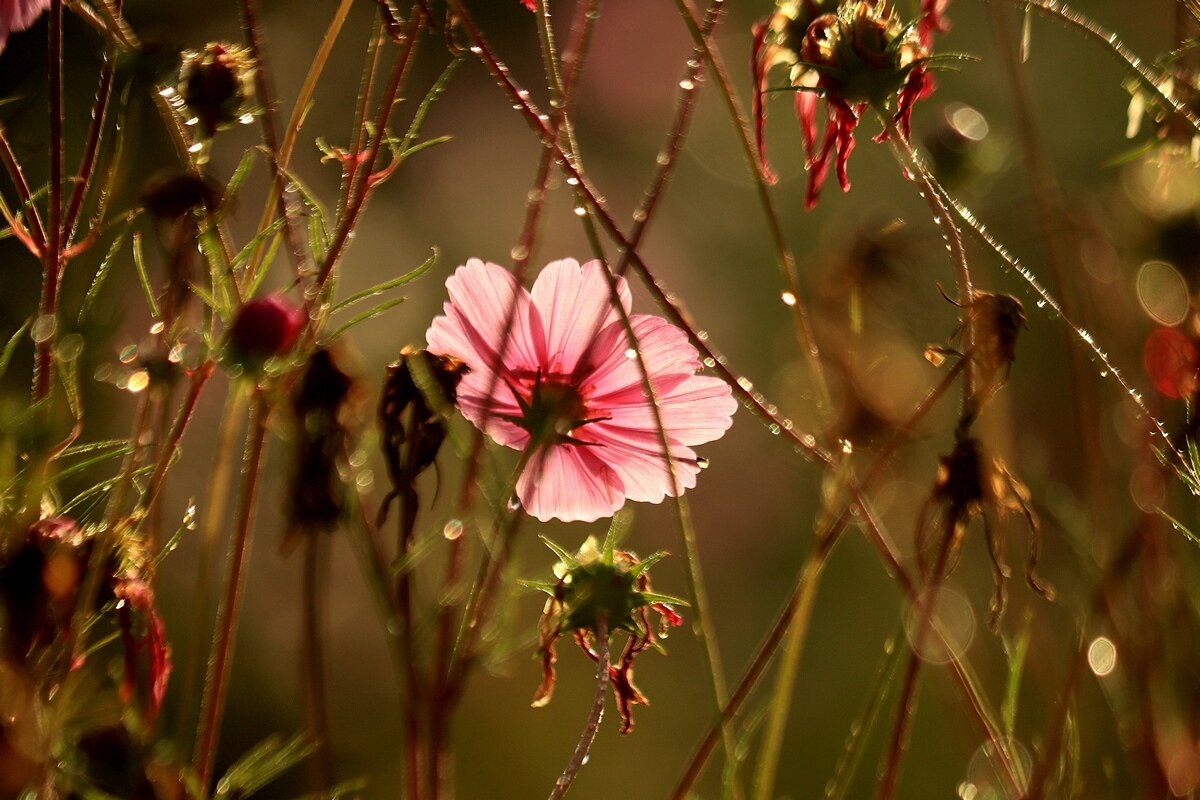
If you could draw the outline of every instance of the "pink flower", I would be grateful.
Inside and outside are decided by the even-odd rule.
[[[668,473],[651,404],[643,392],[641,374],[618,312],[611,306],[608,281],[598,260],[581,265],[571,258],[549,263],[528,293],[505,268],[472,258],[447,280],[449,301],[426,333],[430,352],[455,356],[470,368],[458,388],[457,403],[465,417],[501,444],[519,450],[532,449],[516,490],[526,511],[540,520],[591,521],[613,514],[627,500],[656,503],[694,485],[701,466],[692,447],[717,439],[729,428],[736,405],[728,386],[717,378],[696,375],[702,364],[683,331],[659,317],[633,314],[630,320],[655,391],[672,458],[674,481]],[[616,278],[622,304],[628,314],[632,300],[624,279]],[[500,349],[510,309],[514,312],[507,347]],[[502,356],[498,374],[494,371],[498,351]]]
[[[0,0],[0,52],[2,52],[7,40],[9,33],[22,31],[30,27],[36,20],[50,5],[50,0]]]

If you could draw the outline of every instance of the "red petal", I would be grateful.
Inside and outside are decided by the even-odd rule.
[[[522,0],[522,4],[531,12],[536,12],[535,0]]]
[[[773,185],[777,180],[777,176],[771,168],[767,157],[765,137],[766,111],[763,95],[766,89],[767,71],[765,44],[766,37],[769,32],[769,18],[762,18],[752,26],[751,70],[754,82],[752,97],[752,115],[754,119],[754,130],[759,162],[759,168],[764,178]]]
[[[1200,369],[1200,356],[1194,343],[1177,329],[1162,327],[1152,332],[1146,340],[1143,353],[1144,367],[1155,388],[1166,397],[1176,399],[1192,395],[1197,389],[1197,374]]]

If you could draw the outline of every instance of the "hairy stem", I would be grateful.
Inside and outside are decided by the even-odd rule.
[[[610,681],[610,665],[609,633],[607,623],[603,615],[599,615],[596,622],[597,663],[596,688],[593,704],[586,723],[574,751],[563,772],[557,780],[549,796],[549,800],[559,800],[566,795],[579,771],[585,763],[603,716],[605,702]]]

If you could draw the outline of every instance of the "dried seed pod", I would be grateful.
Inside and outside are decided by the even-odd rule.
[[[995,582],[988,627],[996,630],[1007,603],[1007,580],[1011,572],[1004,559],[1004,541],[993,526],[1013,512],[1022,513],[1029,530],[1029,553],[1025,573],[1029,586],[1048,600],[1053,600],[1053,589],[1042,582],[1034,573],[1040,553],[1040,523],[1031,506],[1031,495],[1027,487],[1015,477],[1001,459],[988,456],[978,439],[960,434],[951,453],[940,457],[936,479],[918,517],[917,530],[919,565],[924,578],[939,580],[954,569],[970,521],[978,516],[982,521],[992,563]],[[930,556],[934,551],[937,555],[931,563]]]
[[[233,124],[249,111],[249,105],[254,95],[255,64],[246,48],[228,43],[211,42],[201,51],[183,51],[180,71],[179,94],[187,108],[196,117],[205,138],[212,138],[217,131]]]

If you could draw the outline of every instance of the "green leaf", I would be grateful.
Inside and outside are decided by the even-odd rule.
[[[539,537],[546,546],[554,552],[561,562],[569,567],[577,566],[578,563],[573,555],[544,535],[539,535]]]
[[[142,238],[140,233],[135,232],[133,236],[133,257],[137,275],[145,296],[152,318],[159,319],[160,313],[155,295],[146,267],[142,250]]]
[[[366,311],[361,313],[350,320],[337,329],[331,336],[327,337],[327,341],[334,341],[351,329],[361,323],[381,315],[387,311],[399,305],[408,299],[405,297],[400,297],[379,304]]]
[[[209,226],[198,232],[197,242],[209,266],[211,293],[208,295],[213,302],[209,304],[226,325],[232,320],[237,292],[232,283],[232,274],[214,226]]]
[[[222,203],[222,207],[231,207],[231,200],[235,197],[253,165],[255,158],[255,149],[248,149],[244,154],[237,167],[233,173],[227,186]]]
[[[306,759],[315,750],[314,746],[304,734],[298,734],[286,740],[277,735],[270,737],[247,753],[233,765],[217,783],[214,800],[230,800],[242,798],[252,794],[273,781],[281,775]]]
[[[21,339],[32,324],[32,318],[25,321],[21,326],[8,341],[0,353],[0,378],[2,378],[6,372],[17,347]]]
[[[430,258],[411,271],[400,276],[378,284],[372,287],[352,295],[333,306],[331,313],[339,311],[363,300],[372,298],[390,290],[406,284],[422,276],[431,269],[436,262],[439,255],[438,251],[435,247]]]
[[[1011,739],[1015,737],[1015,725],[1021,679],[1025,663],[1032,631],[1032,615],[1027,612],[1020,632],[1014,643],[1004,642],[1004,650],[1008,663],[1009,671],[1004,698],[1000,707],[1004,733]]]
[[[605,563],[613,565],[616,546],[625,538],[631,528],[634,517],[633,510],[626,507],[617,511],[612,518],[602,550]]]
[[[236,255],[230,263],[230,269],[235,272],[245,264],[251,255],[265,239],[279,232],[286,222],[283,218],[276,218],[265,228],[253,237]],[[260,269],[260,273],[265,273],[268,265],[264,262]],[[250,292],[246,296],[253,296]]]
[[[97,299],[102,288],[112,268],[115,258],[124,242],[127,231],[126,227],[117,234],[101,262],[82,302],[77,319],[81,328],[84,323]]]

